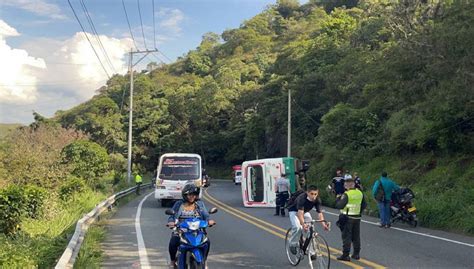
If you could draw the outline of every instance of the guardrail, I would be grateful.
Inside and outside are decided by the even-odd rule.
[[[75,231],[73,235],[61,257],[55,267],[57,269],[69,268],[73,268],[74,263],[76,258],[78,254],[86,233],[90,225],[96,221],[99,217],[101,213],[109,208],[119,199],[127,195],[136,191],[136,187],[131,187],[131,188],[121,191],[109,197],[105,200],[100,203],[91,211],[82,218],[77,222]],[[141,185],[141,189],[143,188],[150,187],[152,183],[149,183]]]

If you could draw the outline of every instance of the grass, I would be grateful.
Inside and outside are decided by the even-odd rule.
[[[100,243],[105,239],[106,234],[106,230],[101,221],[88,229],[87,233],[83,242],[79,253],[74,265],[74,268],[99,268],[103,258]]]
[[[420,225],[469,235],[474,235],[474,198],[474,169],[472,157],[463,155],[455,156],[441,157],[430,154],[409,155],[403,158],[387,157],[380,157],[346,166],[351,172],[357,171],[361,177],[364,188],[364,194],[368,203],[368,214],[374,216],[378,215],[376,204],[372,196],[371,191],[373,184],[380,176],[381,171],[387,171],[390,177],[400,186],[411,188],[415,194],[414,202],[416,207]],[[312,181],[323,189],[330,183],[332,176],[327,175]],[[324,202],[329,206],[334,205],[334,198],[326,192],[321,192]],[[319,163],[317,167],[318,171],[331,171],[329,164]]]
[[[70,236],[74,233],[75,227],[75,222],[97,205],[101,201],[105,198],[104,194],[99,193],[89,190],[76,195],[66,203],[62,203],[58,198],[54,197],[48,200],[48,204],[45,205],[45,216],[40,219],[25,219],[22,223],[22,228],[20,232],[13,237],[7,237],[2,235],[0,238],[0,268],[50,268],[54,266],[68,244]]]

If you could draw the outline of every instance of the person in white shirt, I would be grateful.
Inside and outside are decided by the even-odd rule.
[[[290,185],[289,179],[287,178],[285,173],[282,173],[280,178],[279,178],[275,181],[274,190],[275,188],[276,198],[276,213],[273,215],[277,216],[280,215],[284,217],[285,215],[285,205],[288,200],[289,197]]]

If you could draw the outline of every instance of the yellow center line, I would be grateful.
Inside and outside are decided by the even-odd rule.
[[[274,229],[282,232],[286,235],[286,230],[278,226],[272,224],[241,211],[234,208],[218,200],[210,195],[209,194],[206,188],[205,192],[206,196],[205,198],[211,202],[224,208],[229,213],[236,216],[265,230],[275,235],[275,231],[269,230],[267,227],[272,227]],[[360,259],[359,262],[371,267],[375,268],[380,269],[385,267],[379,264],[369,261],[365,259]],[[333,258],[335,260],[343,263],[354,268],[361,268],[352,263],[339,261]],[[339,254],[343,253],[340,250],[330,247],[329,246],[330,251]],[[265,227],[259,224],[257,224],[253,221],[259,222],[267,226]],[[278,236],[284,239],[286,237],[279,234],[276,236]],[[255,221],[248,220],[250,219]],[[231,212],[228,211],[233,211]]]
[[[206,192],[206,200],[211,203],[215,205],[220,206],[224,211],[256,226],[274,235],[283,239],[285,239],[286,235],[286,230],[283,229],[277,226],[272,225],[252,216],[248,215],[245,213],[235,209],[219,201],[212,197]],[[280,230],[284,231],[284,235],[282,234],[269,229],[268,228],[257,223],[247,218],[245,215],[249,217],[269,225],[277,228]],[[359,269],[363,268],[363,267],[347,262],[337,260],[332,254],[330,258],[334,260],[342,263],[346,265],[355,269]]]

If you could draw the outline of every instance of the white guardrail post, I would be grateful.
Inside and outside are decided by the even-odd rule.
[[[115,201],[131,193],[135,192],[136,188],[135,186],[130,188],[116,193],[109,197],[105,200],[100,203],[91,211],[78,221],[76,225],[75,231],[66,248],[58,262],[54,269],[73,268],[74,263],[76,258],[78,254],[86,233],[90,225],[96,221],[101,213],[107,209],[115,203]],[[143,188],[151,186],[151,183],[141,185],[141,188]]]

